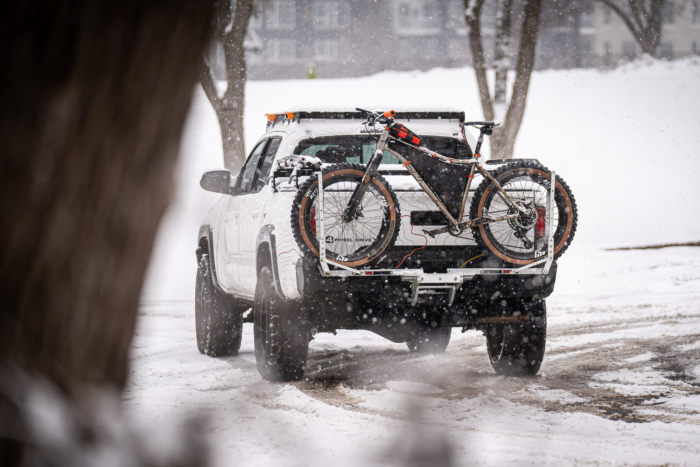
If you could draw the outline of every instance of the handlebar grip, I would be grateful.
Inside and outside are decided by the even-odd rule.
[[[391,118],[395,116],[396,114],[397,113],[393,110],[389,110],[389,111],[384,112],[383,116],[386,118]]]

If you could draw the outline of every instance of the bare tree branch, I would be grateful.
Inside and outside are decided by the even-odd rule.
[[[233,173],[237,172],[245,160],[244,123],[243,119],[245,100],[245,85],[247,71],[244,44],[253,10],[253,0],[236,0],[234,10],[230,0],[220,0],[217,9],[219,16],[215,22],[217,29],[217,36],[223,48],[225,61],[227,88],[222,99],[218,97],[211,69],[205,61],[200,80],[205,92],[216,112],[220,126],[224,156],[224,166]]]
[[[662,26],[662,9],[667,0],[650,0],[650,7],[647,11],[644,0],[626,0],[630,8],[631,16],[614,0],[597,0],[610,8],[625,24],[641,47],[644,52],[654,56],[660,42]]]
[[[202,67],[200,74],[200,82],[204,91],[210,102],[214,108],[217,113],[220,111],[221,103],[217,92],[215,83],[213,78],[213,74],[209,65],[205,62]]]
[[[638,42],[644,41],[642,35],[641,37],[641,32],[637,28],[633,21],[627,16],[619,5],[613,0],[598,0],[607,6],[615,12],[625,24]]]

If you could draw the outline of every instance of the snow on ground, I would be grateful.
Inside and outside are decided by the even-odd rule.
[[[184,138],[174,202],[162,226],[153,256],[133,345],[131,381],[124,400],[133,418],[146,425],[166,424],[192,411],[208,413],[215,466],[244,465],[397,465],[396,453],[407,451],[418,440],[443,435],[454,449],[457,466],[473,462],[482,465],[700,465],[700,248],[681,247],[656,250],[606,251],[602,247],[700,240],[697,173],[700,166],[700,64],[687,62],[635,64],[610,72],[590,70],[549,71],[534,73],[525,120],[515,149],[520,157],[535,157],[558,171],[570,185],[579,203],[579,229],[571,249],[561,258],[555,292],[548,300],[548,350],[539,376],[521,379],[497,377],[489,366],[482,334],[455,329],[447,352],[438,356],[413,356],[403,344],[394,344],[369,332],[339,330],[338,335],[320,334],[312,341],[306,382],[283,385],[264,382],[256,372],[251,325],[245,324],[241,356],[214,360],[196,352],[193,310],[195,237],[199,221],[216,197],[197,188],[201,171],[222,165],[217,121],[201,91],[197,91]],[[264,113],[302,104],[384,107],[461,106],[476,120],[481,116],[471,69],[405,73],[389,72],[363,79],[249,82],[245,137],[250,148],[264,130]]]

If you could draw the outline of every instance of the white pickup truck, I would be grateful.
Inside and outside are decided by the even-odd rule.
[[[486,335],[489,358],[497,373],[517,376],[537,373],[544,356],[546,329],[545,298],[553,292],[557,268],[555,261],[546,274],[496,274],[487,274],[495,268],[508,267],[479,248],[468,231],[458,236],[447,234],[432,238],[423,234],[421,226],[441,225],[441,216],[434,203],[392,154],[385,156],[379,172],[395,191],[402,216],[398,240],[373,268],[419,271],[413,276],[375,275],[369,267],[364,275],[321,276],[318,258],[305,256],[296,241],[291,220],[292,205],[299,186],[315,171],[327,164],[366,163],[375,148],[377,139],[367,132],[359,112],[340,110],[291,109],[287,112],[268,115],[267,130],[251,152],[239,174],[233,175],[224,170],[205,172],[200,183],[203,189],[223,194],[201,223],[196,253],[198,264],[195,311],[199,351],[213,357],[236,355],[240,347],[243,320],[253,321],[256,363],[263,378],[277,382],[303,378],[309,342],[315,333],[349,329],[368,329],[394,342],[406,342],[411,351],[424,353],[443,352],[448,345],[452,327],[482,330]],[[428,110],[399,111],[395,117],[422,137],[427,147],[449,157],[471,157],[475,141],[465,141],[459,128],[465,117],[462,111]],[[477,271],[464,282],[443,282],[447,269],[467,266]],[[485,166],[490,172],[508,161],[490,161]],[[426,277],[435,277],[433,287],[421,286]]]

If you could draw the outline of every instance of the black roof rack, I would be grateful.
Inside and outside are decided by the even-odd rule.
[[[299,111],[276,114],[267,114],[268,118],[268,129],[279,122],[289,121],[293,121],[297,122],[303,119],[350,119],[365,120],[360,112],[348,111]],[[465,121],[465,113],[458,111],[397,111],[394,119],[399,120],[426,119],[432,120],[439,119],[450,119],[459,120],[461,123]]]

